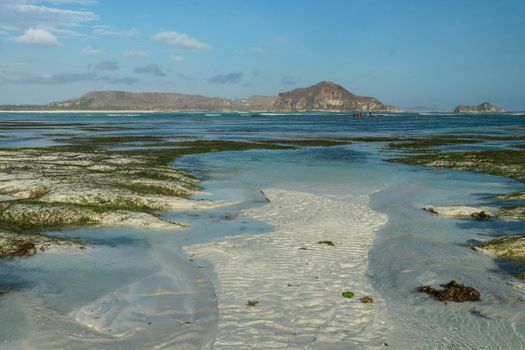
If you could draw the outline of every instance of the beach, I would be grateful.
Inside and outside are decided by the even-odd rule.
[[[200,245],[190,246],[184,250],[200,263],[201,259],[212,265],[216,277],[214,284],[218,300],[219,317],[218,330],[213,349],[259,349],[288,348],[293,349],[316,348],[320,349],[379,348],[384,346],[384,338],[388,328],[385,311],[385,302],[368,280],[368,250],[372,243],[376,230],[386,222],[386,217],[369,209],[367,195],[347,193],[343,196],[323,195],[272,188],[263,190],[270,203],[260,208],[247,210],[242,214],[274,226],[276,231],[266,234],[226,238]],[[374,302],[366,305],[358,299],[370,295]],[[349,300],[341,295],[345,291],[352,291],[355,296]]]

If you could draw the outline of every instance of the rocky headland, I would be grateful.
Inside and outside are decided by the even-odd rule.
[[[386,111],[393,110],[393,108],[385,105],[375,98],[359,96],[355,95],[341,86],[332,82],[324,81],[306,88],[300,88],[287,92],[282,93],[272,102],[270,110],[280,112],[304,112],[327,111],[337,112],[352,111]]]

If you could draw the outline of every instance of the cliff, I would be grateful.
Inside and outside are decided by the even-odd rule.
[[[390,106],[386,106],[378,100],[372,97],[366,97],[354,95],[343,87],[332,82],[323,81],[315,85],[305,88],[299,88],[288,92],[280,93],[270,106],[271,111],[286,112],[332,111],[334,112],[351,111],[388,111],[394,109]]]
[[[505,112],[505,109],[495,107],[491,103],[487,102],[484,102],[476,106],[463,105],[461,104],[457,106],[454,110],[455,113],[492,113]]]

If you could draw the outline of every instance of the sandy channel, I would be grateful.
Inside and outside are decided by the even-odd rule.
[[[363,349],[384,348],[388,328],[385,303],[380,294],[374,290],[367,276],[368,264],[368,251],[372,244],[376,231],[387,222],[387,217],[368,208],[368,196],[360,194],[353,196],[328,196],[277,189],[265,189],[264,193],[270,201],[266,206],[246,211],[242,214],[274,226],[275,232],[256,235],[229,237],[204,244],[186,247],[186,253],[193,255],[199,265],[204,260],[213,266],[216,276],[214,284],[218,300],[219,318],[218,331],[213,349],[347,349],[356,348]],[[361,303],[359,299],[368,294],[375,300],[372,304]],[[341,296],[342,291],[352,291],[356,296],[350,300]],[[318,241],[332,241],[334,246],[319,244]],[[249,306],[247,301],[255,302],[256,306]]]

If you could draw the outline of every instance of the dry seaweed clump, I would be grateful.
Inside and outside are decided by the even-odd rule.
[[[329,246],[331,247],[335,247],[335,245],[332,241],[326,240],[321,240],[323,241],[319,241],[318,244],[323,245]]]
[[[365,304],[369,304],[373,303],[374,300],[373,299],[371,296],[366,295],[364,296],[359,299],[361,303]]]
[[[436,300],[443,302],[449,302],[447,301],[458,302],[469,302],[478,301],[480,298],[480,294],[477,290],[472,287],[457,283],[457,282],[453,280],[448,283],[440,286],[445,289],[438,290],[428,285],[416,288],[418,292],[426,293]]]
[[[517,236],[509,236],[501,237],[486,241],[481,243],[473,248],[484,253],[498,257],[514,260],[521,260],[525,259],[525,235],[519,235]]]

